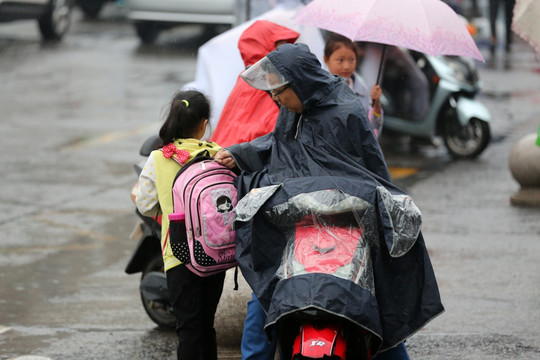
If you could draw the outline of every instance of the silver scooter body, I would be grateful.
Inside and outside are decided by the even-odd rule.
[[[432,56],[424,54],[416,53],[415,58],[416,64],[427,78],[430,90],[430,100],[428,109],[423,117],[417,121],[401,117],[387,96],[382,97],[381,102],[385,112],[383,132],[385,130],[410,136],[415,139],[426,140],[432,143],[438,137],[442,137],[451,155],[457,158],[472,158],[478,156],[488,145],[490,138],[489,124],[491,116],[487,108],[474,97],[481,89],[482,84],[479,80],[473,60],[458,57],[442,56]],[[384,79],[382,91],[386,92]]]

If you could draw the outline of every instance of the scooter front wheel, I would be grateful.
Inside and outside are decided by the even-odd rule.
[[[455,158],[474,158],[484,151],[490,140],[490,131],[489,124],[486,122],[476,118],[471,118],[468,123],[464,126],[460,124],[457,118],[455,118],[450,121],[446,122],[442,134],[445,144],[450,154]]]

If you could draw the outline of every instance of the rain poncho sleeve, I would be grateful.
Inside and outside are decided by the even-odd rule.
[[[241,170],[251,172],[255,172],[263,170],[268,161],[271,150],[272,142],[272,137],[270,133],[266,135],[258,138],[247,143],[236,144],[226,148],[230,152],[234,159],[238,168]]]

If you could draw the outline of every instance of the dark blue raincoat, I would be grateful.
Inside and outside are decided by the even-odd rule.
[[[429,257],[421,233],[400,252],[390,254],[396,246],[396,217],[390,213],[388,198],[407,195],[391,183],[388,170],[378,142],[371,129],[366,111],[343,79],[333,76],[321,68],[320,63],[304,44],[286,44],[269,54],[268,58],[287,80],[303,104],[305,110],[300,115],[281,108],[274,132],[249,142],[228,147],[242,173],[237,179],[240,200],[253,189],[280,184],[256,211],[254,216],[237,222],[237,257],[243,274],[267,312],[267,331],[282,317],[295,310],[312,306],[325,309],[349,320],[374,334],[381,342],[380,351],[389,348],[403,341],[444,310]],[[275,207],[285,203],[297,195],[333,188],[369,203],[374,224],[370,232],[375,234],[375,241],[370,243],[371,268],[374,287],[370,289],[332,275],[310,274],[284,279],[276,276],[288,238],[282,229],[268,215]]]

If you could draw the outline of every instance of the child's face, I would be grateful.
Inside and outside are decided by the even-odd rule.
[[[331,73],[349,79],[355,70],[357,60],[355,52],[349,48],[342,45],[337,48],[329,57],[324,59],[326,64],[328,68]]]

